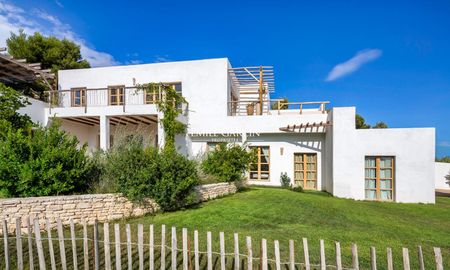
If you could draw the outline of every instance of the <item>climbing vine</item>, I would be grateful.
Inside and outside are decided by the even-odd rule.
[[[188,103],[183,96],[175,90],[173,86],[171,85],[160,83],[146,83],[148,84],[138,85],[136,89],[145,91],[147,95],[155,96],[155,102],[158,108],[164,115],[161,121],[165,136],[164,150],[171,151],[175,151],[175,135],[183,133],[186,131],[186,125],[178,120],[177,117],[182,114],[181,104]]]

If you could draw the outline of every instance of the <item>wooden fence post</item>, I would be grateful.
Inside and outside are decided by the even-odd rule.
[[[149,227],[149,270],[154,270],[154,227],[152,223]]]
[[[35,218],[34,223],[35,236],[36,242],[36,246],[38,255],[39,263],[39,269],[41,270],[45,270],[46,268],[45,258],[44,253],[41,235],[40,231],[40,227],[39,220]]]
[[[444,269],[443,265],[443,261],[441,251],[442,250],[438,247],[433,247],[434,252],[435,256],[436,268],[436,270],[442,270]]]
[[[177,266],[177,240],[176,231],[176,227],[172,227],[171,236],[172,241],[171,242],[171,256],[172,260],[171,265],[172,270],[176,270]]]
[[[376,256],[376,251],[375,247],[370,247],[371,266],[371,270],[375,270],[377,269]]]
[[[71,238],[72,248],[73,263],[73,267],[74,269],[78,269],[77,255],[76,242],[75,225],[74,227],[74,223],[72,217],[69,221],[70,225]]]
[[[32,231],[31,219],[29,216],[27,219],[27,225],[28,239],[28,243],[29,261],[29,269],[32,270],[34,269],[34,263],[33,250],[32,235],[33,229]]]
[[[199,243],[198,232],[196,229],[194,232],[194,269],[196,270],[200,270],[199,257]]]
[[[325,253],[324,240],[321,239],[319,243],[320,243],[320,269],[322,270],[326,270],[326,262]]]
[[[188,239],[187,230],[186,228],[182,228],[182,245],[183,253],[182,251],[183,261],[183,270],[188,270],[189,261],[188,254]]]
[[[138,248],[139,266],[139,270],[143,270],[144,268],[144,248],[143,224],[138,224]]]
[[[17,268],[20,270],[22,270],[24,266],[23,265],[23,254],[22,241],[21,222],[22,224],[20,216],[19,218],[18,216],[15,220],[16,241],[17,259]]]
[[[393,270],[393,263],[392,250],[391,248],[387,248],[387,264],[388,270]]]
[[[108,224],[107,222],[103,224],[104,242],[104,251],[105,259],[104,257],[105,264],[105,268],[106,270],[110,270],[111,268],[110,246],[109,227],[109,222]]]
[[[99,251],[98,230],[98,221],[96,220],[95,219],[93,228],[94,242],[94,268],[95,270],[99,270],[100,265],[99,256]]]
[[[83,220],[83,252],[84,268],[85,270],[89,270],[89,251],[88,238],[88,234],[87,221],[85,220]]]
[[[261,241],[261,270],[268,270],[268,265],[267,248],[267,240],[263,238]]]
[[[335,243],[336,257],[336,270],[342,270],[342,266],[341,253],[340,243],[338,242]]]
[[[357,246],[354,242],[352,245],[352,265],[354,270],[359,270],[359,265],[358,250]]]
[[[402,249],[403,257],[403,262],[404,270],[410,270],[410,268],[409,253],[408,248],[404,248]]]
[[[207,270],[212,270],[212,238],[211,233],[209,230],[207,233]]]
[[[305,270],[310,270],[309,252],[308,247],[308,243],[307,238],[304,238],[302,239],[303,243],[304,256]]]
[[[293,240],[289,240],[289,269],[291,270],[295,270],[295,251],[294,242]]]
[[[225,270],[226,266],[225,263],[225,247],[224,232],[220,232],[219,235],[220,254],[220,260],[221,270]]]
[[[128,270],[132,270],[132,255],[131,238],[131,229],[130,224],[126,224],[125,228],[126,230],[127,248],[127,260]]]
[[[121,270],[121,244],[120,229],[120,225],[116,223],[115,225],[114,223],[115,243],[115,260],[116,270]]]
[[[280,257],[279,242],[278,240],[275,240],[274,243],[275,262],[276,270],[281,270],[281,261]]]
[[[248,256],[247,261],[247,269],[249,270],[253,270],[253,257],[252,244],[251,237],[249,236],[246,237],[247,252]]]
[[[61,220],[59,217],[57,220],[57,231],[59,244],[60,254],[62,269],[65,270],[67,269],[66,255],[65,251],[64,234],[64,233]]]
[[[425,270],[424,260],[423,255],[422,247],[420,246],[418,246],[418,250],[419,264],[419,269],[421,270]]]
[[[165,270],[165,239],[166,233],[165,235],[166,227],[167,226],[163,225],[161,227],[161,253],[160,251],[161,259],[160,268],[161,270]]]
[[[53,242],[51,230],[49,219],[46,219],[47,234],[48,236],[49,249],[51,265],[52,270],[56,270],[56,264],[54,252]]]
[[[2,230],[4,243],[4,247],[5,265],[5,269],[8,270],[10,269],[10,258],[9,249],[8,236],[7,221],[8,220],[4,219],[2,221]]]
[[[237,233],[234,233],[234,270],[239,270],[240,268],[239,248],[239,237]]]

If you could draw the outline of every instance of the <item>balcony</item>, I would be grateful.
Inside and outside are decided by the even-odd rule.
[[[319,114],[323,114],[327,113],[326,105],[330,103],[328,101],[308,102],[287,102],[282,99],[273,99],[269,101],[263,101],[262,106],[260,102],[240,101],[232,101],[228,102],[228,110],[230,116],[246,116],[269,115],[288,115]]]

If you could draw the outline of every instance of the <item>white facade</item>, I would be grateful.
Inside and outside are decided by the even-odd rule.
[[[447,180],[445,177],[450,174],[450,163],[436,162],[435,165],[435,185],[436,189],[443,190],[449,190],[450,192],[450,180]]]
[[[301,163],[312,167],[316,188],[327,191],[336,196],[361,200],[365,200],[365,157],[390,157],[394,161],[392,201],[434,203],[435,197],[435,136],[433,128],[355,130],[355,107],[324,109],[325,102],[299,108],[279,111],[270,109],[270,92],[264,96],[262,115],[247,115],[239,111],[246,99],[258,99],[257,95],[245,95],[248,88],[241,88],[233,79],[228,58],[96,68],[59,71],[59,96],[50,108],[45,108],[43,112],[44,124],[53,117],[63,118],[63,128],[74,134],[93,151],[98,148],[108,149],[113,132],[125,122],[131,130],[134,123],[144,124],[144,129],[155,143],[162,144],[165,138],[161,127],[157,122],[162,116],[154,104],[146,104],[144,93],[135,91],[136,84],[159,83],[181,84],[182,94],[189,103],[184,108],[186,113],[181,119],[188,124],[188,133],[177,136],[177,145],[180,152],[194,158],[206,153],[208,143],[224,140],[233,141],[251,146],[262,146],[268,148],[268,179],[249,181],[253,184],[280,186],[280,173],[287,173],[294,185],[300,174],[294,172],[294,156],[310,159],[316,164]],[[108,86],[125,86],[124,104],[111,105],[111,93]],[[73,106],[73,88],[87,88],[86,102],[77,107]],[[298,128],[295,132],[284,129],[294,125]],[[232,109],[232,104],[238,104],[238,109]],[[307,176],[306,170],[302,175]]]

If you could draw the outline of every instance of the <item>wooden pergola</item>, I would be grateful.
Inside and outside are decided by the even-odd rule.
[[[53,80],[56,77],[48,70],[41,70],[41,63],[27,63],[25,59],[15,59],[11,56],[5,53],[0,53],[0,82],[11,85],[22,83],[30,83],[35,81],[41,79],[46,83],[51,90],[53,90],[51,83],[49,81]],[[7,48],[0,48],[0,52],[5,52]]]
[[[304,123],[297,125],[288,125],[287,127],[283,127],[279,128],[280,131],[289,132],[299,132],[297,133],[306,132],[319,132],[319,128],[323,128],[324,132],[326,128],[327,127],[332,125],[331,121],[325,121],[327,122],[320,121],[322,122],[316,123],[317,122],[302,124]]]

